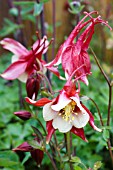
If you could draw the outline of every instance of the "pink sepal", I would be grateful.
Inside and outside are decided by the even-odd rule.
[[[13,149],[12,150],[16,152],[17,151],[29,152],[33,150],[33,146],[32,148],[27,142],[25,142],[23,143],[17,147]]]
[[[71,132],[83,139],[85,142],[88,142],[85,136],[83,128],[77,129],[79,128],[73,127],[72,126]]]
[[[55,130],[52,125],[52,119],[51,121],[47,121],[46,124],[46,128],[48,133],[46,137],[46,143],[48,144],[50,141],[52,136],[55,131]]]
[[[31,104],[35,106],[43,106],[48,103],[52,101],[53,100],[47,99],[49,98],[44,98],[40,99],[37,101],[35,101],[31,99],[28,97],[25,98],[25,99],[27,103]]]
[[[27,66],[27,62],[19,61],[13,63],[1,74],[1,78],[2,77],[7,80],[13,80],[17,78],[24,72],[25,72]]]
[[[86,111],[89,115],[90,118],[89,121],[90,126],[95,130],[101,132],[102,130],[96,127],[94,123],[94,118],[92,114],[87,108],[87,107],[82,104],[81,103],[82,106]]]

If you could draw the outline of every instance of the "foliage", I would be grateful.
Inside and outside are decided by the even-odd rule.
[[[42,113],[42,109],[38,108],[38,109],[33,106],[29,106],[25,103],[23,108],[27,110],[33,110],[33,117],[25,122],[16,117],[13,113],[20,109],[19,102],[19,85],[18,80],[11,81],[7,81],[0,78],[0,94],[1,98],[0,107],[0,145],[0,168],[4,170],[22,170],[33,169],[38,168],[36,164],[31,158],[29,153],[17,153],[10,151],[25,141],[34,148],[51,152],[51,146],[45,144],[46,135],[41,126],[39,120],[43,121]],[[101,126],[102,132],[100,133],[94,132],[88,124],[85,128],[85,133],[89,143],[82,141],[78,136],[72,135],[73,140],[72,141],[73,147],[75,151],[76,155],[71,157],[71,161],[75,170],[84,170],[90,168],[93,170],[103,169],[108,170],[111,168],[107,144],[108,139],[113,137],[113,132],[112,128],[113,125],[111,120],[111,126],[106,126],[102,127],[100,123],[100,118],[98,115],[98,110],[95,105],[90,98],[94,100],[99,107],[105,125],[107,121],[108,98],[109,92],[108,86],[104,78],[95,62],[92,54],[90,54],[90,57],[92,65],[92,76],[89,76],[88,78],[90,86],[85,86],[81,83],[81,100],[89,109],[93,114],[95,119],[96,125]],[[13,17],[18,17],[18,6],[21,6],[21,17],[22,21],[27,20],[36,24],[36,17],[40,15],[43,10],[43,5],[49,0],[42,0],[39,4],[34,1],[26,1],[14,2],[15,7],[10,9],[9,12]],[[10,19],[5,19],[3,28],[0,31],[0,36],[3,37],[7,36],[11,34],[15,35],[15,32],[24,28],[24,23],[19,24],[13,23]],[[60,168],[68,169],[70,167],[67,163],[69,160],[68,156],[64,147],[63,134],[56,132],[57,137],[59,142],[58,147],[61,153],[62,165]],[[0,56],[1,63],[0,66],[0,74],[10,63],[10,59],[13,54],[7,53]],[[52,82],[53,90],[57,91],[63,88],[64,83],[58,79],[55,75],[52,75]],[[84,9],[84,5],[79,4],[77,8],[73,5],[72,1],[69,1],[70,5],[70,10],[69,10],[72,14],[76,14],[80,13]],[[52,168],[47,156],[46,154],[43,160],[41,168],[42,170],[47,168],[51,170]],[[25,86],[25,84],[21,84],[22,92],[22,97],[23,99],[27,96]],[[34,140],[32,134],[35,133],[44,142],[39,143]],[[46,97],[47,93],[41,89],[38,98]],[[58,166],[60,161],[58,154],[59,153],[55,153],[54,158],[57,162]],[[48,26],[48,31],[54,31],[51,25]],[[82,98],[86,93],[89,98]],[[113,110],[111,107],[111,118],[113,115]],[[52,137],[54,143],[56,138]],[[44,122],[44,128],[47,126]],[[60,72],[62,69],[60,66]],[[62,75],[64,74],[62,71]],[[93,47],[93,41],[92,44]]]

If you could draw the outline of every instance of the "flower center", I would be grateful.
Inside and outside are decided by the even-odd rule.
[[[71,120],[69,121],[74,120],[74,116],[72,115],[73,113],[76,114],[78,114],[74,112],[75,106],[76,106],[76,102],[72,101],[67,105],[61,110],[60,109],[59,116],[60,114],[65,121],[67,121]]]

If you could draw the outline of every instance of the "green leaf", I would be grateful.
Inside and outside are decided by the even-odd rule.
[[[28,15],[23,15],[22,18],[24,20],[28,20],[34,23],[36,23],[36,21],[35,16],[34,16],[31,14],[26,14]]]
[[[33,147],[35,149],[39,149],[43,151],[43,148],[41,142],[39,143],[38,141],[34,140],[29,140],[31,141],[27,141],[29,145]]]
[[[4,167],[4,170],[16,170],[14,169],[19,170],[24,170],[24,168],[19,161],[19,157],[18,156],[15,152],[9,151],[0,151],[0,168],[1,166]]]
[[[34,4],[29,6],[24,6],[21,10],[21,14],[22,16],[26,15],[32,11],[33,11],[34,7]]]
[[[70,13],[75,14],[77,14],[81,12],[84,7],[84,5],[79,6],[75,6],[72,4],[70,5],[71,9],[68,9]]]
[[[10,14],[17,17],[18,15],[18,9],[14,7],[13,9],[12,7],[9,11]]]
[[[22,166],[27,160],[28,162],[28,160],[31,156],[30,152],[26,152],[25,155],[26,155],[22,161]]]
[[[38,3],[40,4],[36,3],[34,5],[34,11],[33,15],[36,16],[37,16],[42,12],[43,8],[43,3]]]
[[[62,159],[63,162],[68,162],[69,161],[69,157],[67,156],[63,156]]]
[[[19,25],[14,23],[8,19],[5,18],[4,21],[4,25],[2,29],[0,31],[0,37],[3,37],[15,32],[16,30],[22,28],[23,26],[24,25]]]
[[[102,165],[101,161],[97,161],[94,165],[93,170],[98,170]]]
[[[40,129],[38,129],[33,126],[31,126],[34,131],[34,132],[40,140],[43,140],[43,136],[39,130]]]
[[[0,166],[7,167],[15,165],[19,164],[17,163],[19,162],[15,162],[5,158],[0,158]]]
[[[105,130],[103,129],[111,130],[113,128],[110,126],[102,126],[101,130],[102,129]]]
[[[107,141],[109,137],[110,136],[109,131],[108,129],[104,129],[103,132],[103,136],[104,140],[106,140]]]
[[[8,159],[6,158],[10,159],[10,160],[15,162],[19,161],[18,155],[14,152],[12,151],[0,151],[0,158]]]
[[[40,3],[45,3],[49,1],[50,0],[40,0]]]
[[[74,170],[83,170],[80,166],[76,165],[74,166]]]
[[[28,1],[20,1],[18,2],[14,1],[13,3],[16,5],[23,5],[21,6],[26,5],[34,5],[34,2]]]
[[[32,110],[29,105],[24,99],[23,102],[24,109],[32,113]]]
[[[71,162],[77,163],[81,163],[81,161],[79,157],[75,156],[71,158]]]

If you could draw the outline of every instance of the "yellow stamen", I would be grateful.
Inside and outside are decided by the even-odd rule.
[[[72,120],[74,120],[74,116],[73,118],[72,114],[75,108],[76,103],[73,101],[71,101],[68,105],[64,106],[66,107],[62,109],[59,113],[59,115],[62,115],[62,117],[65,121],[69,121],[69,119],[71,124]],[[76,115],[78,114],[76,113],[75,113]]]

